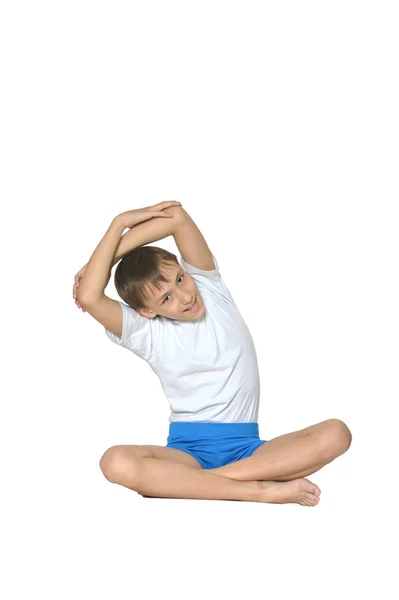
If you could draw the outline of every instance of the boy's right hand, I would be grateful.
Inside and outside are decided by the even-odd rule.
[[[87,264],[82,267],[82,268],[75,276],[75,282],[73,286],[73,297],[78,308],[81,308],[83,312],[87,311],[82,307],[78,301],[77,296],[77,290],[80,284],[80,282],[83,276],[87,266]]]

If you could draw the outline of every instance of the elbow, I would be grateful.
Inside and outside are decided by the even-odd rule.
[[[84,292],[78,290],[77,295],[77,299],[79,303],[82,307],[86,309],[92,302],[93,304],[93,294],[88,295],[87,291],[82,291]]]
[[[81,307],[84,308],[86,308],[87,305],[86,298],[83,294],[79,293],[77,293],[76,299]]]
[[[166,212],[173,215],[175,219],[185,218],[184,217],[188,214],[182,206],[174,206],[166,208]]]
[[[173,214],[174,219],[173,220],[175,225],[179,225],[187,221],[190,217],[183,207],[179,206],[172,206],[174,207],[169,207],[166,211],[171,214]]]

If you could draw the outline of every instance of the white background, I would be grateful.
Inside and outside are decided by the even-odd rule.
[[[398,333],[398,24],[395,2],[353,2],[114,1],[22,2],[3,2],[0,15],[1,73],[1,146],[3,355],[1,441],[3,589],[3,598],[81,599],[140,598],[314,598],[393,597],[398,593],[393,558],[397,532],[397,475]],[[341,418],[353,432],[350,451],[310,477],[323,491],[318,507],[223,501],[150,499],[105,480],[98,463],[106,448],[118,444],[167,444],[169,407],[158,380],[146,362],[109,341],[102,326],[74,305],[72,284],[117,213],[170,199],[180,200],[199,227],[217,259],[221,273],[251,331],[257,352],[261,380],[260,437],[267,440],[330,418]],[[177,253],[172,236],[157,244]],[[117,299],[112,277],[106,294]]]

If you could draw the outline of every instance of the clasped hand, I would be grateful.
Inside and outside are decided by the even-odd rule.
[[[182,204],[178,201],[165,201],[155,205],[133,210],[130,210],[120,214],[115,218],[126,228],[131,228],[140,223],[155,217],[165,217],[170,218],[174,215],[163,211],[168,208]]]

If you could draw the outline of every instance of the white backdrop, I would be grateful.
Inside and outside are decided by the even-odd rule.
[[[167,598],[321,597],[326,599],[395,595],[393,556],[387,547],[397,522],[397,430],[393,415],[398,399],[398,108],[398,23],[395,2],[333,2],[121,1],[15,2],[2,3],[0,23],[2,92],[1,105],[3,306],[2,495],[3,597],[8,600],[35,597],[44,599]],[[179,199],[202,231],[254,339],[261,378],[260,437],[267,440],[330,418],[343,419],[353,433],[350,451],[308,478],[322,489],[318,507],[221,501],[145,499],[129,489],[107,482],[98,465],[104,450],[115,444],[167,444],[169,406],[157,378],[147,363],[109,341],[101,325],[76,307],[71,295],[74,275],[86,263],[114,217],[120,212],[170,199]],[[156,244],[177,252],[172,236]],[[106,294],[118,299],[112,278]]]

